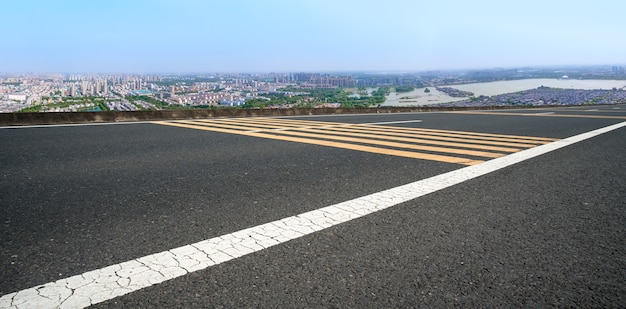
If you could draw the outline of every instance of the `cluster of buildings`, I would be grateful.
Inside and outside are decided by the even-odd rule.
[[[68,106],[64,107],[46,106],[40,111],[44,112],[75,112],[87,109],[95,109],[95,104],[93,103],[81,103],[77,104],[72,104]]]
[[[168,95],[159,94],[159,97],[164,99],[171,105],[196,106],[240,106],[244,104],[246,98],[250,98],[254,96],[254,92],[249,92],[244,94],[240,91],[232,91],[212,92],[198,92],[186,93],[178,95],[174,93]]]
[[[139,107],[127,101],[110,101],[112,102],[107,102],[105,103],[107,107],[109,110],[122,111],[132,111],[139,110]]]
[[[42,105],[36,110],[47,111],[88,110],[90,100],[80,98],[97,97],[107,103],[106,108],[116,110],[155,109],[169,105],[190,106],[240,106],[250,99],[267,99],[266,95],[277,94],[292,96],[299,93],[284,92],[281,88],[294,87],[304,89],[333,88],[374,87],[400,85],[410,85],[416,87],[430,87],[487,81],[532,78],[559,78],[565,75],[575,79],[590,78],[626,78],[624,67],[619,66],[606,66],[598,68],[576,68],[554,69],[532,68],[483,70],[466,72],[460,71],[437,71],[413,73],[340,73],[334,74],[312,73],[282,73],[190,74],[186,75],[156,74],[0,74],[0,112],[14,112]],[[546,93],[543,98],[534,99],[535,94],[527,94],[531,97],[519,98],[520,102],[550,102],[557,100]],[[561,100],[571,102],[586,102],[583,95],[563,92]],[[478,101],[454,103],[457,104],[492,104],[501,98],[486,99],[482,98]],[[451,95],[468,95],[453,88],[437,88]],[[154,100],[142,99],[141,96],[148,96],[157,101],[158,106],[148,102]],[[68,106],[68,98],[77,98],[76,104]],[[135,99],[127,100],[127,96],[135,96]]]
[[[139,100],[126,101],[126,96],[150,96],[166,105],[197,106],[241,106],[248,99],[276,92],[278,88],[296,84],[294,74],[224,74],[187,76],[169,75],[150,75],[122,74],[118,75],[78,74],[19,74],[8,76],[0,75],[0,112],[15,112],[41,104],[40,111],[72,111],[76,108],[68,108],[64,100],[68,98],[103,97],[106,101],[109,109],[123,111],[158,107],[153,104]],[[349,77],[329,77],[318,74],[311,74],[316,77],[303,83],[310,87],[342,87],[353,83]],[[277,76],[290,82],[277,82]]]
[[[0,112],[13,112],[30,106],[39,102],[41,102],[43,93],[49,93],[56,90],[57,85],[53,82],[43,82],[38,79],[26,79],[19,77],[9,77],[5,78],[0,78]]]
[[[626,90],[622,89],[604,90],[588,90],[566,89],[543,87],[529,90],[492,96],[488,97],[484,96],[480,96],[474,99],[446,103],[436,104],[436,106],[501,106],[522,105],[531,106],[554,105],[572,105],[595,104],[615,104],[626,103]]]
[[[17,75],[5,76],[0,75],[0,112],[15,112],[38,105],[42,105],[40,111],[56,112],[77,111],[92,108],[92,104],[86,102],[68,105],[63,101],[68,98],[103,97],[108,100],[121,100],[123,94],[115,91],[121,89],[143,89],[147,83],[141,77],[124,75],[85,75],[43,74],[21,74]]]
[[[298,84],[302,88],[326,88],[349,87],[356,87],[358,82],[351,77],[353,76],[339,76],[323,75],[319,73],[295,73],[288,75],[290,77],[284,82],[290,82],[294,84]]]

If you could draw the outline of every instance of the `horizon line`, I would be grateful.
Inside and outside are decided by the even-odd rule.
[[[125,74],[134,75],[193,75],[216,74],[281,74],[304,73],[321,73],[325,74],[334,73],[349,73],[372,74],[409,74],[433,72],[466,72],[477,71],[500,70],[506,70],[530,68],[533,69],[562,69],[603,67],[622,66],[626,66],[626,64],[571,64],[567,65],[539,65],[507,66],[501,66],[474,68],[460,68],[456,69],[446,68],[439,69],[405,70],[397,70],[391,69],[385,70],[381,69],[373,70],[360,69],[348,70],[320,70],[316,71],[310,70],[293,70],[289,71],[285,70],[268,71],[258,70],[245,71],[241,70],[225,71],[182,71],[178,72],[170,71],[154,71],[150,72],[126,71],[112,71],[108,72],[100,71],[68,71],[64,72],[60,71],[4,71],[0,70],[0,76],[11,74],[24,74],[28,75],[43,74],[56,74],[109,75],[121,75]]]

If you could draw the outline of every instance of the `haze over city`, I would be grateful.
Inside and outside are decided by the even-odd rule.
[[[0,50],[0,73],[23,72],[89,72],[100,73],[123,72],[146,73],[162,72],[179,73],[195,72],[408,71],[530,66],[617,64],[626,64],[626,42],[624,38],[626,3],[611,1],[453,1],[279,1],[275,0],[253,1],[155,1],[47,1],[3,1],[0,28],[5,29]]]

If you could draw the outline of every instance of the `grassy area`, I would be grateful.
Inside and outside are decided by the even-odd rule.
[[[261,107],[265,106],[289,104],[304,105],[304,107],[313,107],[320,104],[327,103],[339,103],[341,107],[367,107],[385,102],[385,96],[389,94],[390,89],[387,87],[381,87],[377,90],[373,92],[371,96],[361,95],[359,97],[351,96],[355,88],[318,89],[305,89],[294,87],[281,88],[281,91],[299,93],[306,93],[292,96],[280,94],[269,96],[270,101],[256,102],[260,104],[255,106],[244,106],[247,107]]]
[[[395,89],[396,92],[401,93],[406,92],[410,92],[414,90],[415,88],[412,86],[396,86]]]

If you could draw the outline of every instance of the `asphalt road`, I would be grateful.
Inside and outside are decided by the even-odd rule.
[[[404,203],[399,205],[100,303],[94,307],[346,307],[354,308],[407,307],[626,307],[626,128],[621,128]],[[78,126],[59,126],[0,129],[0,296],[90,271],[328,206],[458,169],[465,165],[289,141],[149,123]],[[399,128],[420,128],[561,139],[626,121],[626,106],[618,106],[506,111],[475,113],[418,113],[282,118],[302,122],[311,121],[347,124],[390,122],[379,126]]]

